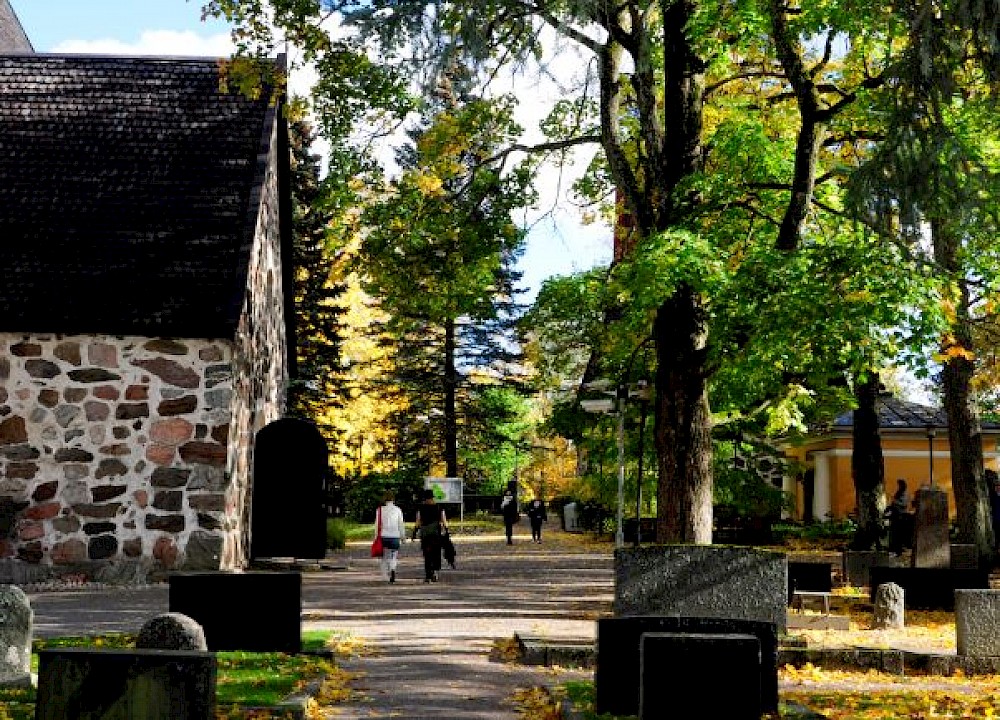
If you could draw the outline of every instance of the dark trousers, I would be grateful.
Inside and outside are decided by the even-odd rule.
[[[441,537],[437,534],[421,537],[421,549],[423,554],[425,579],[433,579],[435,573],[441,569]]]
[[[531,519],[532,540],[541,540],[542,521],[540,518],[539,520]]]

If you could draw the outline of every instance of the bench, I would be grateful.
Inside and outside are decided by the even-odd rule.
[[[805,591],[795,590],[793,592],[792,607],[800,610],[804,609],[805,600],[821,600],[824,615],[830,615],[830,604],[831,592],[823,591]]]

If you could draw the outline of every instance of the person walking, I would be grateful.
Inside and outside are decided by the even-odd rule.
[[[406,535],[405,523],[402,511],[394,502],[395,496],[393,490],[387,490],[383,497],[383,505],[377,509],[376,516],[375,533],[376,537],[381,536],[383,552],[380,562],[380,566],[383,579],[388,579],[388,583],[395,583],[398,563],[398,555],[401,541]]]
[[[532,541],[536,543],[541,543],[542,523],[548,520],[544,502],[538,498],[534,498],[527,508],[526,513],[529,519],[532,535]]]
[[[908,510],[910,503],[910,497],[908,493],[906,480],[902,479],[897,479],[897,488],[885,513],[889,526],[889,550],[898,556],[902,555],[904,547],[909,547],[912,542],[912,537],[907,537],[907,530],[909,517]]]
[[[991,517],[994,536],[994,551],[1000,551],[1000,476],[994,469],[988,468],[984,470],[984,477],[988,486],[991,510]]]
[[[505,492],[501,504],[501,512],[504,522],[507,545],[512,545],[513,529],[514,524],[519,520],[519,513],[517,503],[512,490],[509,487]]]
[[[421,549],[424,561],[424,583],[438,582],[442,556],[442,535],[447,529],[447,520],[444,510],[438,506],[430,489],[425,489],[422,493],[422,500],[417,510],[414,530],[412,540],[419,534]]]

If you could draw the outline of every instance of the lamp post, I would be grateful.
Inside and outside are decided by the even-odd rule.
[[[623,520],[625,463],[624,454],[624,429],[626,410],[626,405],[628,398],[628,387],[623,383],[617,387],[617,405],[618,421],[617,444],[618,462],[617,511],[615,545],[616,549],[624,546]]]
[[[926,427],[926,433],[928,441],[929,457],[929,487],[933,488],[934,484],[934,440],[936,433],[934,426],[929,423]]]

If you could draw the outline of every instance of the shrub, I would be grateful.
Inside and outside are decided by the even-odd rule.
[[[328,518],[326,526],[326,545],[328,549],[338,550],[344,548],[346,543],[346,528],[344,523],[341,519],[335,518]]]

